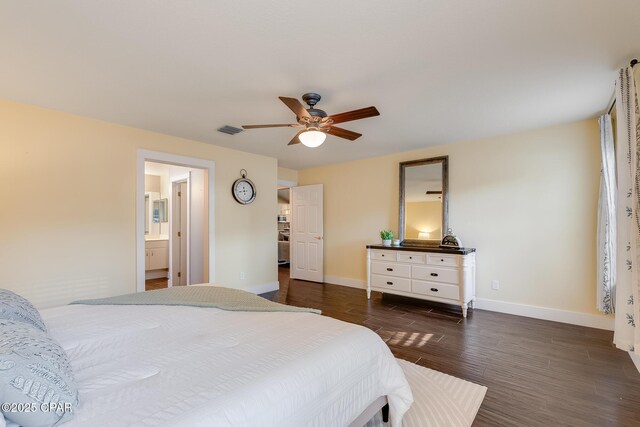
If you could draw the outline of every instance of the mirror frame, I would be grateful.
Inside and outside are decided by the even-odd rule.
[[[160,224],[168,222],[168,199],[160,197],[153,201],[153,210],[155,210],[155,206],[157,202],[158,208],[158,221],[152,220],[153,224]]]
[[[416,239],[405,239],[405,218],[406,214],[405,201],[405,171],[407,167],[418,166],[438,163],[442,163],[442,233],[444,235],[449,227],[448,208],[449,189],[448,178],[448,156],[441,156],[411,161],[400,162],[399,167],[399,216],[398,231],[401,242],[401,246],[438,246],[443,238],[426,240]]]

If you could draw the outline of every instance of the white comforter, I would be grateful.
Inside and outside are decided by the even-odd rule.
[[[43,310],[42,314],[51,334],[68,353],[79,388],[80,404],[73,420],[65,426],[258,426],[345,426],[355,419],[373,400],[382,395],[388,395],[392,425],[399,426],[402,416],[412,402],[411,391],[402,371],[386,345],[377,335],[368,329],[315,314],[232,312],[209,308],[154,306],[105,306],[74,305]]]

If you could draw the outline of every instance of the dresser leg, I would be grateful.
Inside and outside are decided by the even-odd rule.
[[[462,305],[463,317],[464,318],[468,317],[467,316],[467,313],[468,305],[469,304],[465,303]]]
[[[371,249],[367,249],[367,299],[370,300],[371,290]]]

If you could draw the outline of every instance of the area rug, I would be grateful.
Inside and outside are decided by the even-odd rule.
[[[452,376],[399,359],[396,359],[403,370],[413,392],[414,402],[403,418],[403,427],[446,427],[471,426],[485,396],[487,388]],[[382,422],[382,417],[378,413],[365,427],[385,427],[389,424]]]

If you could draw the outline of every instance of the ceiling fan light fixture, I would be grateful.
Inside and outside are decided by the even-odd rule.
[[[307,110],[297,98],[283,97],[278,97],[295,115],[297,123],[283,124],[243,125],[242,129],[290,127],[303,128],[291,140],[287,145],[295,145],[301,143],[308,147],[314,148],[323,144],[326,138],[326,134],[351,141],[357,140],[362,134],[333,125],[377,116],[381,113],[374,106],[332,115],[329,115],[324,111],[315,107],[321,97],[318,93],[306,93],[301,98],[310,106]]]
[[[298,137],[301,143],[306,146],[312,148],[318,147],[323,144],[326,138],[326,134],[323,132],[315,130],[309,130],[300,134]]]

